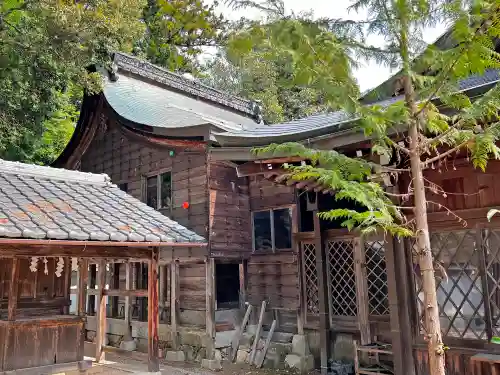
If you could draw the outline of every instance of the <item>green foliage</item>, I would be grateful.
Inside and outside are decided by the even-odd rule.
[[[245,1],[231,3],[237,8],[253,7],[265,12],[266,18],[262,21],[253,21],[243,20],[234,25],[227,44],[217,58],[210,62],[206,70],[206,82],[221,89],[261,102],[264,110],[264,119],[266,123],[276,123],[304,117],[314,113],[326,111],[334,107],[334,102],[343,97],[349,88],[352,97],[358,96],[358,90],[353,81],[348,56],[345,50],[332,33],[323,25],[323,21],[316,21],[308,14],[286,16],[283,0],[268,0],[263,2]],[[322,64],[314,65],[318,59],[308,52],[312,49],[321,57]],[[304,62],[308,58],[313,60]]]
[[[227,21],[220,15],[216,13],[215,9],[217,2],[207,6],[202,0],[149,0],[144,10],[143,17],[147,30],[143,37],[135,44],[134,53],[147,59],[153,63],[163,66],[173,71],[196,72],[199,64],[197,59],[203,51],[203,47],[216,46],[222,43],[226,36]]]
[[[290,178],[295,180],[316,179],[334,191],[336,199],[349,199],[367,208],[364,212],[343,209],[322,213],[325,218],[344,218],[343,224],[350,229],[357,227],[367,231],[379,228],[403,235],[420,230],[412,220],[407,221],[402,211],[413,207],[397,208],[390,198],[405,198],[404,205],[413,194],[411,189],[395,197],[384,192],[375,182],[383,171],[395,175],[402,172],[417,173],[413,166],[408,169],[408,156],[417,155],[420,159],[420,168],[427,168],[456,157],[458,152],[466,152],[474,167],[485,171],[489,158],[500,159],[500,150],[496,144],[500,138],[500,126],[498,115],[500,104],[500,87],[495,88],[482,97],[470,98],[460,91],[460,82],[470,76],[483,74],[489,69],[500,69],[500,57],[494,47],[500,36],[500,13],[497,0],[482,0],[469,3],[457,0],[400,0],[389,2],[374,0],[355,0],[351,8],[355,11],[365,10],[369,17],[361,22],[346,20],[322,20],[313,26],[297,18],[274,14],[267,23],[258,23],[236,34],[231,40],[233,48],[241,56],[260,53],[262,42],[266,52],[261,55],[262,60],[272,62],[277,53],[283,53],[294,68],[291,82],[302,87],[320,91],[325,104],[332,109],[340,108],[351,114],[353,121],[373,142],[372,153],[383,154],[393,160],[407,160],[400,168],[376,166],[356,160],[351,163],[344,157],[330,151],[310,150],[301,145],[273,145],[255,151],[299,156],[312,161],[311,166],[288,166]],[[397,75],[372,93],[373,97],[384,98],[400,96],[383,105],[365,105],[355,99],[350,69],[355,62],[356,56],[368,57],[377,62],[402,69]],[[449,31],[432,47],[422,42],[425,28],[439,22],[452,25]],[[383,38],[385,44],[377,49],[367,44],[367,37],[375,34]],[[233,4],[244,6],[254,2],[233,0]],[[395,143],[393,135],[406,140],[402,145]],[[417,203],[424,207],[429,203],[425,198]],[[424,189],[436,189],[424,181]]]
[[[87,67],[93,64],[107,65],[109,61],[109,52],[115,50],[130,50],[134,41],[143,33],[143,26],[139,21],[140,13],[144,5],[141,0],[92,0],[79,2],[55,0],[9,0],[0,3],[0,157],[19,160],[33,160],[38,158],[36,148],[41,144],[40,139],[52,132],[65,134],[69,131],[65,122],[57,122],[60,118],[74,119],[74,108],[68,108],[64,96],[69,95],[68,90],[74,86],[94,92],[101,89],[101,80],[98,74],[87,71]],[[45,148],[43,160],[47,161],[56,155],[49,156]],[[55,131],[54,127],[56,123],[64,124],[63,129]],[[52,115],[56,115],[54,121],[47,121]]]

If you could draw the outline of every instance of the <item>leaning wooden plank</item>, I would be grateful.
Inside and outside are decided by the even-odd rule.
[[[277,320],[273,320],[270,330],[266,339],[266,341],[261,355],[257,361],[256,362],[256,366],[257,368],[261,368],[264,362],[266,354],[268,349],[277,324]]]
[[[257,347],[260,337],[263,323],[264,315],[267,303],[266,301],[263,301],[261,307],[259,319],[257,328],[251,353],[249,359],[249,364],[255,363],[254,362],[255,356],[257,348]]]
[[[231,361],[234,362],[237,356],[237,353],[239,346],[240,341],[243,334],[245,330],[245,328],[249,320],[250,315],[253,307],[249,304],[243,319],[242,323],[233,339],[231,353]]]

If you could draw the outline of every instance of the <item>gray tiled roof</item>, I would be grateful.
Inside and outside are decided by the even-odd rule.
[[[154,84],[146,82],[134,77],[119,73],[117,81],[106,80],[103,93],[107,101],[114,110],[122,117],[137,124],[166,129],[178,129],[192,127],[200,125],[212,124],[222,131],[236,131],[246,128],[251,128],[258,125],[254,119],[206,101],[201,101],[181,93],[169,90]]]
[[[99,241],[130,242],[205,243],[203,238],[122,191],[115,185],[111,183],[108,176],[25,164],[0,160],[0,237],[32,239],[80,240]]]
[[[269,144],[273,142],[294,141],[307,139],[307,138],[340,132],[351,127],[358,118],[341,111],[319,114],[284,123],[269,125],[260,125],[251,129],[235,131],[230,131],[214,133],[214,139],[222,145],[252,146]],[[464,91],[498,82],[500,79],[498,70],[488,70],[484,75],[478,76],[472,76],[460,82],[459,89]],[[382,106],[387,106],[404,98],[400,96],[373,103]]]

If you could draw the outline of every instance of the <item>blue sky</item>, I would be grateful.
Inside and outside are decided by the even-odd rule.
[[[315,15],[326,17],[346,19],[365,19],[365,14],[348,13],[347,9],[352,0],[285,0],[285,4],[288,11],[292,10],[297,13],[303,11],[313,11]],[[391,71],[384,66],[380,66],[373,62],[362,62],[362,66],[355,72],[356,77],[360,85],[361,92],[374,87],[381,83],[391,75]],[[219,9],[227,18],[234,19],[238,19],[243,16],[256,18],[260,17],[259,12],[246,10],[246,11],[235,12],[223,5],[219,5]],[[440,25],[436,27],[428,29],[424,34],[425,42],[432,43],[445,31],[445,25]],[[381,37],[373,37],[368,41],[374,45],[381,45],[383,41]],[[221,4],[225,0],[219,0]],[[207,0],[208,3],[213,0]]]

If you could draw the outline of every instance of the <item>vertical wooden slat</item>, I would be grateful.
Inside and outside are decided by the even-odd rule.
[[[391,332],[391,339],[394,355],[394,361],[395,373],[407,374],[411,375],[415,374],[415,368],[413,356],[404,354],[412,352],[412,332],[411,321],[409,311],[412,305],[407,302],[411,297],[408,292],[408,277],[413,276],[407,274],[405,251],[404,244],[400,240],[388,237],[385,243],[385,251],[388,287],[389,308]]]
[[[320,219],[319,219],[317,206],[313,211],[314,229],[316,260],[316,267],[318,279],[319,319],[320,317],[320,344],[321,374],[326,375],[328,371],[328,362],[330,355],[329,328],[329,324],[327,302],[327,289],[326,266],[326,257],[323,238],[321,231]],[[319,198],[316,195],[316,205]]]
[[[71,301],[70,297],[71,289],[71,279],[72,273],[71,258],[69,257],[65,257],[64,260],[64,267],[63,271],[64,279],[64,286],[63,295],[66,302],[66,306],[63,306],[63,311],[62,311],[64,315],[68,315],[69,313],[70,305]]]
[[[125,279],[126,277],[125,288],[127,290],[132,290],[133,288],[133,278],[132,276],[134,263],[126,263],[125,268]],[[126,296],[125,299],[125,306],[124,310],[125,319],[124,319],[127,327],[130,331],[131,311],[130,296]]]
[[[91,266],[90,264],[90,277],[89,283],[90,289],[95,289],[96,285],[97,275],[97,266],[96,264],[92,264]],[[92,315],[96,313],[96,300],[97,296],[93,295],[89,295],[89,309],[88,313]]]
[[[247,300],[247,282],[248,278],[247,271],[247,262],[246,260],[242,260],[242,261],[239,265],[239,279],[240,283],[239,294],[239,306],[242,311],[245,309],[245,304]]]
[[[14,321],[15,319],[17,307],[18,298],[19,278],[19,268],[20,262],[18,258],[14,257],[12,260],[12,266],[10,272],[10,279],[8,299],[8,321]]]
[[[215,300],[214,289],[215,283],[214,279],[215,275],[215,264],[213,258],[208,258],[205,260],[206,278],[206,333],[210,340],[209,345],[207,349],[207,358],[212,359],[214,355],[214,348],[213,344],[215,339]]]
[[[148,272],[148,372],[159,372],[159,361],[158,357],[159,347],[159,305],[158,274],[159,247],[153,248],[151,260],[147,263],[149,267]]]
[[[120,289],[120,263],[114,263],[113,266],[113,276],[111,284],[113,289]],[[117,296],[113,296],[111,306],[112,306],[111,311],[111,317],[113,318],[117,318],[119,314],[119,297]]]
[[[178,348],[178,326],[178,309],[179,305],[178,301],[179,295],[179,265],[177,261],[171,262],[171,324],[172,339],[173,341],[172,346],[176,351]]]
[[[78,280],[78,315],[82,317],[86,315],[87,294],[88,276],[88,260],[84,258],[80,258],[78,266],[79,266],[79,272],[78,270],[79,275]]]
[[[98,289],[97,300],[96,323],[96,356],[95,358],[97,362],[104,360],[104,353],[103,348],[105,344],[106,330],[106,297],[104,294],[105,285],[106,281],[106,260],[102,260],[97,264],[99,265],[98,274]]]
[[[487,270],[486,249],[484,245],[483,238],[484,232],[478,225],[476,228],[476,249],[475,249],[478,254],[479,260],[479,270],[482,286],[482,297],[484,305],[484,317],[486,325],[486,330],[488,341],[490,341],[493,336],[493,327],[491,309],[491,302],[489,296],[490,296]]]
[[[360,341],[362,346],[370,343],[371,339],[369,319],[369,301],[367,281],[367,275],[365,258],[363,244],[360,237],[356,237],[353,241],[354,253],[356,284],[358,321],[360,332]]]

